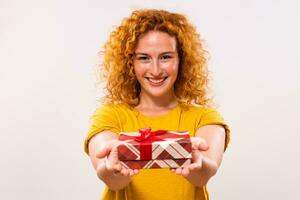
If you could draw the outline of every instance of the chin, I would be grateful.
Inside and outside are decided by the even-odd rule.
[[[162,97],[171,92],[168,90],[153,91],[153,89],[149,89],[151,90],[146,90],[146,93],[151,96],[156,97]]]

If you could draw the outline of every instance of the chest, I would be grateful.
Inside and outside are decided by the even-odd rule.
[[[188,131],[192,137],[195,134],[199,120],[194,116],[186,115],[182,113],[178,113],[170,116],[160,117],[146,117],[139,115],[129,114],[123,122],[121,122],[122,131],[125,132],[136,132],[141,128],[150,127],[153,131],[156,130],[160,130],[183,131]]]

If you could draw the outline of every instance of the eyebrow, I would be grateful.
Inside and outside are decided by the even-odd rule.
[[[158,55],[169,54],[175,54],[178,52],[172,51],[166,51],[168,52],[163,52]],[[135,55],[142,55],[147,56],[150,54],[139,52],[135,52]]]

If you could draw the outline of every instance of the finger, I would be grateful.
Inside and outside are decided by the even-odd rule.
[[[191,163],[193,164],[189,165],[189,170],[192,171],[200,170],[202,168],[201,164],[197,163]]]
[[[207,151],[209,148],[209,146],[205,140],[202,141],[204,142],[199,143],[198,148],[200,151]]]
[[[122,168],[121,162],[119,161],[118,156],[117,148],[115,147],[113,147],[110,152],[108,156],[107,156],[105,160],[106,166],[107,169],[114,172],[115,173],[120,172]]]
[[[195,149],[197,150],[204,151],[208,150],[209,147],[207,143],[203,138],[197,137],[196,143],[195,147],[197,147]]]
[[[129,175],[131,178],[134,174],[134,172],[131,168],[129,171]]]
[[[184,167],[182,170],[182,174],[185,178],[186,177],[190,174],[190,171],[188,167]]]
[[[173,168],[170,169],[171,172],[175,173],[176,170]]]
[[[129,175],[129,171],[127,169],[123,168],[120,173],[122,174],[120,175],[127,176]]]
[[[138,174],[139,172],[139,170],[137,169],[132,170],[134,171],[134,174]]]
[[[195,150],[205,151],[209,149],[209,147],[205,139],[204,139],[200,137],[192,137],[191,139],[192,145],[192,149]]]
[[[106,147],[101,148],[99,151],[98,153],[97,151],[96,157],[101,159],[102,158],[103,158],[109,155],[109,154],[111,150],[110,148],[105,146]]]
[[[123,169],[122,168],[121,164],[115,164],[115,166],[114,164],[112,168],[114,172],[119,172]]]
[[[120,171],[116,171],[112,173],[116,176],[120,176],[121,175]]]
[[[105,166],[106,170],[115,173],[113,174],[117,174],[121,171],[122,167],[120,163],[114,163],[107,157],[106,156],[105,162]]]
[[[117,165],[115,164],[120,164],[120,161],[118,157],[118,150],[116,146],[114,147],[112,147],[112,148],[109,155],[108,154],[108,159],[111,163]]]
[[[182,169],[180,167],[176,169],[175,172],[177,175],[181,175]]]
[[[194,150],[192,153],[192,163],[197,163],[201,165],[203,161],[202,162],[203,157],[202,153],[198,150]]]
[[[196,162],[198,162],[202,157],[200,156],[202,156],[200,151],[198,150],[193,150],[192,153],[192,159],[193,163]]]
[[[111,151],[113,147],[117,146],[118,142],[117,140],[112,140],[110,141],[103,146],[96,155],[97,158],[103,158],[107,156],[108,156]]]

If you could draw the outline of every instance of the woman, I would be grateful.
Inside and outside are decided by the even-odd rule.
[[[223,153],[229,141],[229,129],[218,112],[209,106],[210,100],[208,96],[208,77],[205,53],[198,35],[194,27],[190,25],[186,18],[182,15],[161,10],[135,10],[130,17],[124,19],[121,25],[112,32],[104,48],[104,60],[101,66],[107,82],[107,93],[104,104],[97,109],[91,119],[91,127],[85,142],[85,151],[89,155],[98,176],[107,186],[103,194],[103,199],[141,199],[145,200],[174,199],[208,199],[208,193],[206,189],[206,185],[210,178],[215,175],[221,163]],[[118,159],[117,146],[119,132],[135,132],[144,127],[150,127],[154,130],[163,129],[177,131],[189,131],[192,141],[192,164],[186,167],[171,170],[167,169],[161,169],[133,170],[122,167]]]

